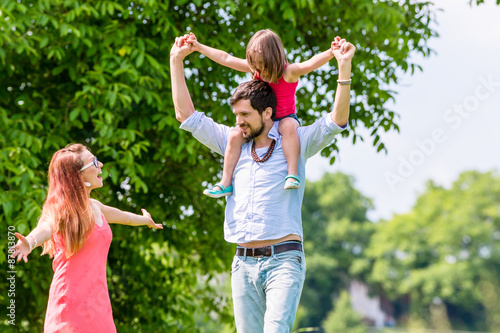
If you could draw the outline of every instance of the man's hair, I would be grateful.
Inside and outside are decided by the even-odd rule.
[[[276,97],[274,92],[268,83],[261,81],[256,80],[252,80],[241,84],[237,87],[230,100],[230,106],[233,107],[238,101],[243,100],[249,100],[252,108],[256,109],[261,116],[266,108],[271,107],[272,109],[272,119],[274,120],[276,112]]]

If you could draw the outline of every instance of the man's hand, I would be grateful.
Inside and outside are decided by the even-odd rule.
[[[175,42],[172,47],[170,53],[171,58],[177,58],[182,60],[183,59],[187,56],[194,51],[193,48],[192,44],[187,43],[187,39],[190,35],[185,35],[180,37],[176,37]]]
[[[344,39],[341,39],[338,35],[332,43],[331,50],[338,62],[347,61],[351,61],[353,57],[356,50],[355,46]]]
[[[199,43],[195,34],[191,32],[189,35],[185,35],[184,37],[188,36],[184,40],[185,43],[192,45],[192,50],[194,51],[198,51],[199,53],[199,47],[200,43]]]

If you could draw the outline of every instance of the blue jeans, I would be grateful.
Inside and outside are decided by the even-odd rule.
[[[232,265],[232,277],[231,281],[235,320],[238,333],[288,333],[292,331],[296,313],[304,283],[306,268],[304,253],[296,250],[292,250],[266,257],[235,256]]]
[[[301,123],[298,118],[296,114],[294,113],[295,114],[290,114],[286,116],[279,118],[272,119],[275,121],[279,121],[285,118],[289,118],[288,117],[295,119],[299,124],[300,127],[301,125]]]

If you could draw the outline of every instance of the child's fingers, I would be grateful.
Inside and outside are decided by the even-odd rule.
[[[184,36],[176,37],[175,42],[176,40],[176,46],[181,47],[185,45],[187,38],[188,40],[189,35],[185,34]]]
[[[346,45],[347,43],[345,39],[341,39],[339,42],[340,50],[341,53],[344,53],[346,50]]]

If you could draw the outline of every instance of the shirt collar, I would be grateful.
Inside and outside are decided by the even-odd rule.
[[[272,139],[277,141],[280,135],[278,130],[279,126],[279,121],[274,121],[273,125],[270,130],[268,134],[268,137]]]

